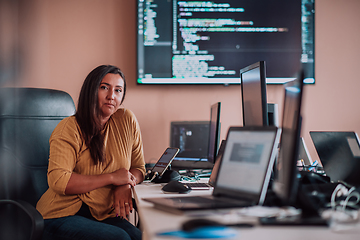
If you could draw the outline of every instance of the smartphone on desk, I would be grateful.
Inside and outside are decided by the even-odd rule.
[[[160,158],[151,170],[149,174],[149,179],[153,178],[154,175],[158,176],[156,177],[161,177],[167,169],[171,163],[178,153],[180,149],[178,148],[168,147],[164,152]]]

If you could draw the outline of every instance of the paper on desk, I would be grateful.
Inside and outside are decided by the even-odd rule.
[[[282,208],[278,207],[255,206],[254,206],[250,207],[244,208],[238,210],[238,214],[245,216],[258,217],[284,217],[297,216],[301,214],[301,210],[291,207]]]

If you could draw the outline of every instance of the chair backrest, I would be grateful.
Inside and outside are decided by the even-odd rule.
[[[62,119],[75,113],[75,106],[71,97],[68,93],[58,90],[34,88],[0,88],[0,199],[5,199],[24,200],[35,206],[38,200],[48,187],[47,180],[47,174],[49,151],[49,139],[52,132],[56,126]]]

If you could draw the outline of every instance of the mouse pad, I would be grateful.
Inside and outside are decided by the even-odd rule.
[[[169,231],[163,232],[156,234],[159,236],[170,236],[184,238],[210,239],[223,238],[232,238],[238,235],[235,229],[223,226],[207,226],[205,227],[201,227],[189,232],[185,231]]]

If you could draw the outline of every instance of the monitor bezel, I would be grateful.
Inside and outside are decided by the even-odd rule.
[[[279,155],[275,175],[273,186],[273,190],[276,195],[284,205],[294,205],[296,200],[299,185],[297,163],[298,159],[301,130],[302,117],[301,114],[301,109],[303,94],[303,88],[304,84],[303,79],[303,72],[301,72],[298,78],[290,82],[285,85],[285,90],[283,110],[282,131],[280,143]],[[292,128],[291,129],[284,128],[284,122],[291,112],[287,112],[286,104],[289,104],[289,92],[295,90],[300,91],[298,92],[296,105],[292,106],[295,110],[294,119],[291,123]],[[288,140],[284,141],[284,136],[290,129],[293,138],[291,139],[292,143]],[[289,156],[283,156],[285,150]],[[282,177],[278,177],[280,173]],[[287,144],[285,148],[284,144]]]
[[[244,89],[244,83],[243,78],[243,74],[255,69],[259,69],[259,73],[260,77],[259,81],[260,85],[260,90],[259,88],[260,94],[261,103],[262,119],[262,126],[268,126],[268,117],[267,104],[266,83],[266,66],[265,61],[261,61],[254,63],[240,70],[240,76],[241,92],[242,110],[243,122],[243,126],[260,126],[256,124],[252,124],[246,123],[250,120],[246,120],[246,115],[245,104],[244,93],[247,89]]]
[[[210,116],[209,129],[209,134],[208,155],[208,162],[213,163],[214,165],[217,154],[219,148],[220,138],[221,125],[220,121],[221,103],[222,102],[218,102],[212,105],[211,106]],[[213,117],[217,118],[216,119],[214,123],[215,127],[215,129],[214,134],[212,131]]]

